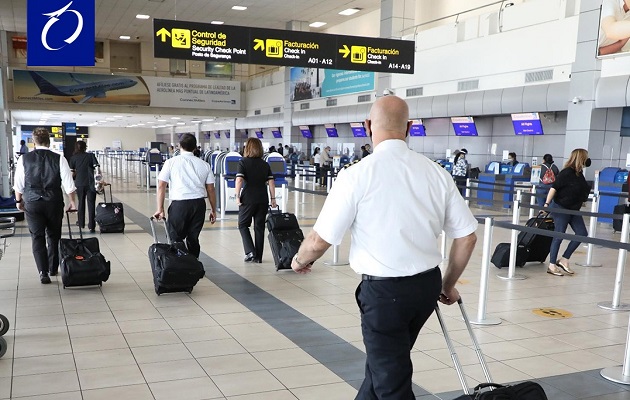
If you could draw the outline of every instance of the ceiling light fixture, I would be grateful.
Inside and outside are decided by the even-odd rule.
[[[242,11],[246,10],[248,8],[245,6],[233,6],[232,8],[233,10]]]
[[[123,35],[119,36],[119,39],[124,40],[130,40],[131,38],[130,36],[126,35]]]
[[[350,16],[362,10],[359,8],[349,8],[347,9],[342,11],[338,13],[339,15]]]
[[[220,25],[224,24],[224,21],[211,21],[211,24]]]
[[[172,120],[178,120],[182,118],[179,117],[171,117]]]
[[[327,24],[326,22],[314,22],[308,25],[311,27],[316,28],[317,28],[321,27]]]
[[[137,19],[141,19],[145,20],[150,18],[150,16],[149,15],[141,14],[137,14],[136,17]]]
[[[167,122],[167,120],[165,119],[159,119],[156,121],[161,122]]]
[[[186,125],[186,123],[184,122],[178,122],[177,125]]]

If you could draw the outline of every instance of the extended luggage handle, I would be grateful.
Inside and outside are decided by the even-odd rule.
[[[152,216],[148,219],[150,219],[150,224],[153,237],[154,241],[154,245],[160,243],[157,237],[156,231],[155,228],[155,222],[156,218]],[[169,234],[168,231],[166,223],[166,218],[160,218],[161,221],[163,221],[164,225],[167,242],[169,244],[171,244],[171,239]]]
[[[436,302],[435,310],[437,318],[443,332],[445,340],[461,384],[465,394],[469,395],[474,394],[471,390],[467,383],[463,368],[456,353],[441,312],[439,305]],[[467,313],[464,307],[461,297],[457,302],[459,306],[462,316],[470,336],[475,351],[483,371],[485,377],[488,383],[493,382],[486,362],[469,320]]]
[[[69,238],[72,239],[73,239],[72,235],[72,231],[69,217],[70,213],[78,213],[78,210],[67,210],[66,213],[66,217],[68,228],[69,234]],[[77,225],[79,229],[79,231],[80,239],[83,240],[83,238],[82,229],[80,225]]]
[[[103,187],[109,186],[110,196],[110,202],[113,202],[112,187],[111,183],[105,183],[104,182]],[[107,201],[106,190],[103,190],[104,200],[105,203],[107,203]]]

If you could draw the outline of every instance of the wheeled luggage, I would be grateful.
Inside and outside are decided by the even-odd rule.
[[[630,213],[630,205],[621,204],[616,206],[615,206],[613,210],[613,214],[619,215],[623,216],[623,214],[628,213]],[[621,232],[623,223],[622,219],[613,219],[612,226],[613,224],[613,230],[616,232]]]
[[[150,221],[154,242],[149,248],[148,253],[149,260],[152,268],[155,291],[158,296],[163,293],[186,292],[191,293],[198,281],[205,276],[205,271],[202,263],[197,260],[196,257],[188,253],[184,243],[172,243],[169,236],[166,227],[166,220],[162,219],[166,233],[167,243],[160,243],[157,238],[154,223],[154,218],[151,216]]]
[[[549,255],[551,243],[553,238],[549,236],[540,235],[535,233],[521,232],[518,236],[518,243],[525,246],[528,250],[526,262],[534,261],[544,262]],[[554,231],[555,227],[553,218],[547,213],[542,213],[542,214],[527,221],[526,226],[550,231]]]
[[[461,384],[464,391],[464,395],[458,397],[454,400],[548,400],[543,388],[536,382],[527,381],[513,385],[504,385],[493,383],[488,367],[471,325],[462,301],[460,297],[458,303],[462,316],[470,336],[471,340],[484,374],[485,378],[488,382],[480,384],[471,390],[467,383],[463,368],[456,353],[442,315],[440,309],[439,305],[436,304],[435,311],[450,353],[455,368]],[[483,390],[489,388],[494,388],[488,391]]]
[[[516,260],[516,267],[522,267],[528,262],[533,261],[544,262],[549,254],[552,237],[526,232],[522,232],[518,234]],[[499,243],[492,256],[491,261],[497,268],[509,267],[510,243]],[[555,230],[554,223],[548,212],[542,212],[537,216],[527,221],[526,226],[529,227],[550,230]]]
[[[110,273],[110,262],[105,260],[104,256],[100,252],[98,238],[91,238],[83,239],[82,230],[79,226],[80,239],[73,239],[69,216],[70,212],[66,212],[66,217],[69,233],[69,239],[60,239],[59,246],[60,272],[64,289],[68,287],[81,286],[100,285],[108,280]]]
[[[123,204],[119,202],[113,202],[111,184],[105,184],[109,186],[110,196],[110,202],[107,202],[106,192],[104,190],[104,201],[97,204],[95,212],[95,220],[99,227],[100,233],[124,233],[125,224]]]
[[[270,208],[266,222],[269,231],[268,238],[276,267],[276,270],[285,269],[291,269],[291,263],[293,258],[297,252],[304,238],[302,230],[299,228],[299,224],[295,215],[290,213],[281,213],[279,207],[275,210]]]

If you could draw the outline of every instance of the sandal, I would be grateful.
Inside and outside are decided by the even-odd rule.
[[[560,269],[556,266],[554,264],[550,264],[547,270],[547,273],[550,274],[557,276],[564,276],[564,275]]]
[[[567,266],[566,266],[560,262],[557,262],[557,266],[561,268],[564,272],[570,275],[573,275],[575,272]]]

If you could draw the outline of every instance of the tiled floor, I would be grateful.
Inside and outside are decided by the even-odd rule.
[[[263,264],[242,263],[242,248],[234,214],[202,231],[202,259],[209,277],[199,282],[192,294],[155,295],[146,252],[152,240],[147,217],[155,208],[155,194],[115,180],[116,197],[124,202],[128,225],[125,234],[99,235],[102,251],[112,265],[112,276],[101,288],[63,289],[55,277],[51,286],[38,283],[27,230],[21,222],[0,264],[0,311],[13,323],[6,337],[10,350],[0,361],[0,399],[76,400],[118,399],[184,399],[275,400],[352,399],[363,376],[364,354],[354,292],[359,280],[349,266],[330,267],[318,262],[311,275],[303,276],[287,271],[276,272],[267,246]],[[595,248],[595,260],[604,264],[603,268],[576,268],[574,277],[554,277],[545,273],[544,265],[532,264],[517,272],[528,276],[527,280],[509,281],[497,279],[494,266],[490,272],[487,312],[502,319],[501,325],[474,328],[496,382],[508,382],[535,379],[543,384],[550,399],[630,400],[630,386],[616,385],[598,376],[602,368],[618,365],[623,361],[629,313],[601,310],[596,303],[612,299],[617,251]],[[432,317],[420,336],[413,352],[415,391],[419,399],[453,399],[462,393],[436,318]],[[442,307],[471,386],[484,379],[457,307]],[[469,266],[458,285],[471,317],[477,317],[481,255],[481,239]],[[325,197],[308,194],[296,212],[306,232],[311,228]],[[533,308],[555,307],[571,312],[573,317],[558,319],[534,315]],[[509,241],[509,231],[494,230],[494,244]],[[609,226],[600,224],[598,237],[615,238]],[[574,257],[574,264],[584,259],[586,251],[582,247]],[[348,240],[341,246],[340,259],[347,258]],[[292,192],[288,202],[290,212],[295,211]],[[476,214],[487,214],[489,210],[474,210]],[[332,259],[332,249],[322,259]]]

